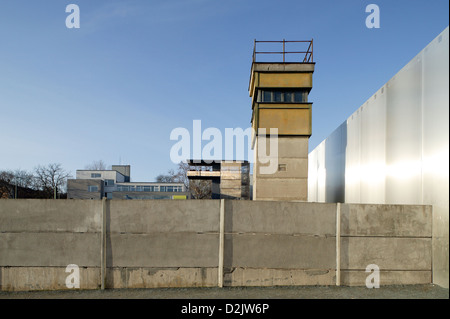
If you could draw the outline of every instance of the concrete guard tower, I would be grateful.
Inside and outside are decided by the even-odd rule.
[[[312,103],[307,99],[312,87],[312,77],[315,65],[313,61],[313,41],[255,41],[249,88],[249,92],[252,99],[252,148],[254,152],[253,193],[253,200],[292,200],[307,201],[308,195],[308,142],[312,132],[311,124],[312,118]],[[270,149],[271,142],[277,142],[269,135],[271,128],[278,128],[278,154],[274,154],[274,148]],[[261,168],[268,166],[268,159],[277,164],[276,170],[268,174],[262,172]],[[261,45],[282,47],[282,51],[257,51]],[[265,151],[267,155],[263,158],[257,153],[263,142],[266,144]],[[277,62],[257,62],[262,56],[269,57]],[[296,48],[300,46],[302,49],[294,51],[286,51],[286,45]],[[260,129],[265,129],[266,134],[262,134]]]

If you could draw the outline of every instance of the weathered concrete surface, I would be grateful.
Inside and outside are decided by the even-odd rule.
[[[259,178],[254,186],[254,197],[257,200],[278,200],[282,201],[297,200],[307,201],[307,190],[308,182],[307,178],[286,179],[264,178]]]
[[[221,201],[125,201],[114,200],[105,202],[107,284],[111,287],[170,287],[213,286],[218,283],[219,243],[219,216]],[[232,271],[225,271],[225,284],[230,286],[253,285],[336,285],[336,216],[337,204],[304,203],[300,202],[238,201],[225,200],[225,227],[224,268]],[[31,200],[0,200],[0,290],[49,289],[64,289],[66,265],[75,264],[80,267],[83,288],[96,289],[100,284],[102,202],[86,200],[51,201]],[[364,271],[368,264],[378,264],[383,275],[383,284],[414,284],[431,282],[431,207],[418,206],[341,204],[341,284],[358,285],[368,276]]]
[[[45,291],[19,292],[0,292],[0,299],[148,299],[144,303],[146,310],[158,308],[165,311],[167,318],[172,312],[174,317],[179,316],[180,307],[176,307],[176,300],[161,303],[161,299],[176,299],[184,305],[193,300],[195,305],[204,305],[203,299],[217,299],[217,305],[225,303],[219,299],[240,299],[245,300],[252,299],[265,300],[270,303],[269,299],[273,300],[282,299],[287,300],[286,304],[281,304],[275,312],[277,318],[289,318],[300,309],[298,305],[301,299],[408,299],[416,300],[421,299],[449,299],[449,289],[445,289],[436,285],[424,284],[426,285],[396,285],[382,286],[378,289],[369,289],[365,287],[309,286],[258,287],[190,288],[131,289],[83,290]],[[329,307],[326,312],[332,314],[336,309]],[[14,302],[10,310],[17,311]],[[402,308],[398,310],[404,315],[406,310]],[[166,307],[167,304],[171,305],[170,309]],[[413,312],[416,308],[409,307]],[[31,312],[36,313],[34,307]]]
[[[101,201],[89,200],[63,200],[29,199],[19,199],[15,200],[2,200],[0,203],[0,232],[78,232],[82,233],[89,232],[99,232],[101,228]]]
[[[335,268],[336,255],[335,254],[335,238],[329,237],[305,236],[297,236],[254,234],[235,234],[231,235],[225,235],[225,249],[224,266],[230,267],[269,268],[292,269],[328,269]]]
[[[65,267],[70,264],[75,264],[79,266],[100,266],[100,233],[71,233],[67,232],[63,233],[23,233],[0,233],[0,266],[29,266],[33,267],[44,266],[58,266]]]
[[[375,264],[382,270],[426,270],[431,271],[432,260],[431,259],[431,239],[427,238],[423,238],[371,237],[345,237],[341,239],[341,265],[342,269],[359,269],[365,270],[368,265]]]
[[[335,236],[336,232],[336,204],[322,204],[312,203],[288,202],[252,201],[253,202],[239,201],[225,201],[225,232],[230,233],[254,233],[281,234],[292,235],[296,234],[330,236]]]
[[[187,233],[162,233],[140,234],[116,234],[106,235],[109,242],[107,246],[107,267],[121,267],[217,267],[218,259],[218,255],[219,239],[217,234],[205,234]]]
[[[449,207],[448,198],[447,201],[442,201],[433,206],[433,278],[433,282],[447,288],[449,287]],[[447,190],[448,188],[448,182],[447,184]],[[446,193],[448,197],[448,191]]]
[[[398,205],[346,204],[341,204],[341,283],[345,285],[365,285],[365,280],[369,274],[364,271],[369,264],[376,264],[380,269],[380,284],[427,284],[432,282],[432,256],[431,252],[432,240],[432,206]]]
[[[431,276],[431,270],[427,271],[421,271],[413,270],[415,271],[401,270],[380,270],[379,274],[380,282],[380,287],[391,285],[401,285],[424,284],[430,284],[432,279]],[[370,272],[350,270],[342,270],[341,273],[341,285],[348,286],[362,286],[366,287],[366,281],[367,277],[371,274]]]
[[[279,135],[277,139],[277,143],[278,149],[276,153],[271,147],[271,138],[262,138],[257,136],[254,151],[255,155],[253,193],[253,200],[298,200],[307,201],[308,157],[308,136],[285,136]],[[257,155],[260,147],[265,147],[265,159],[270,161],[278,166],[272,174],[264,174],[261,169],[269,164],[261,162]],[[294,125],[295,129],[299,127],[298,121],[292,121],[298,124]],[[267,118],[274,119],[273,115]],[[305,127],[310,127],[309,123]],[[310,117],[304,120],[310,120]],[[275,110],[277,114],[279,110]]]
[[[260,63],[256,62],[252,64],[252,71],[257,72],[273,72],[277,71],[286,72],[313,72],[315,67],[315,63],[278,63],[274,62],[268,63]]]
[[[7,291],[55,290],[64,290],[68,289],[66,285],[66,278],[71,274],[66,271],[66,267],[0,267],[0,290]],[[79,267],[80,289],[96,289],[100,288],[100,268],[90,267]]]
[[[146,288],[175,287],[179,288],[184,287],[217,287],[217,268],[157,268],[143,267],[137,268],[129,267],[125,268],[115,267],[107,269],[107,273],[106,288],[110,289],[129,288]],[[0,285],[3,291],[21,291],[44,290],[66,290],[75,289],[66,287],[66,278],[71,274],[65,271],[67,267],[0,267]],[[100,268],[96,267],[79,267],[80,289],[100,289]]]
[[[188,267],[178,268],[157,268],[143,267],[135,268],[129,267],[125,268],[115,267],[108,269],[106,288],[158,288],[162,287],[166,288],[177,287],[217,287],[218,281],[218,273],[217,268],[207,268],[203,267],[199,268],[192,268]]]
[[[226,201],[225,206],[225,255],[224,263],[226,267],[236,267],[240,269],[245,268],[247,272],[249,268],[261,269],[260,275],[270,276],[274,273],[266,270],[267,268],[282,271],[300,271],[296,278],[312,279],[308,277],[298,277],[304,274],[304,269],[335,269],[335,263],[336,253],[335,249],[336,217],[336,204],[322,204],[291,202],[241,201]],[[231,282],[231,285],[242,285],[242,277],[237,277],[238,283]],[[259,283],[270,282],[270,278],[262,277]],[[254,279],[248,279],[255,284]],[[231,281],[236,277],[232,276]],[[280,278],[284,278],[282,274]]]
[[[257,268],[246,268],[238,267],[232,269],[224,274],[224,282],[225,286],[245,286],[249,287],[254,286],[264,287],[277,286],[303,286],[314,285],[318,286],[335,285],[335,269],[310,269],[306,270],[302,269],[279,269]]]
[[[218,232],[219,228],[219,208],[220,202],[216,200],[187,201],[147,200],[117,201],[112,200],[107,203],[109,212],[109,220],[107,224],[107,231],[114,233],[140,233],[191,232],[195,233],[200,232]]]
[[[277,178],[308,178],[308,158],[301,158],[297,159],[291,158],[284,158],[280,157],[278,160],[278,165],[285,165],[286,170],[282,171],[278,171],[272,174],[270,174],[270,179]],[[265,178],[269,177],[267,174],[261,174],[260,170],[256,170],[256,178]]]
[[[391,236],[402,237],[432,237],[432,206],[404,205],[385,205],[363,204],[341,204],[341,236],[383,236],[387,237]]]
[[[107,224],[107,267],[217,267],[219,240],[218,234],[219,228],[219,209],[220,201],[209,200],[201,201],[191,201],[138,200],[134,201],[112,201],[108,203],[109,218]]]

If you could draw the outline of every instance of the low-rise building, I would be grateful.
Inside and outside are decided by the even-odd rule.
[[[130,165],[113,165],[111,170],[77,170],[76,175],[76,179],[69,179],[67,183],[68,194],[67,199],[101,199],[105,197],[108,199],[186,199],[190,198],[189,193],[183,183],[167,183],[145,182],[131,182],[130,175]]]
[[[250,190],[250,179],[249,177],[250,165],[248,161],[228,161],[224,160],[211,162],[202,160],[195,160],[191,159],[186,162],[189,164],[189,170],[187,174],[189,181],[196,180],[211,180],[211,199],[230,199],[247,200],[251,199]]]

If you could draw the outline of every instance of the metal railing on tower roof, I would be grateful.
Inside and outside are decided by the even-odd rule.
[[[257,61],[257,55],[278,55],[282,56],[282,61],[271,61],[269,62],[282,63],[286,63],[286,55],[296,54],[301,56],[298,60],[296,59],[291,62],[300,63],[314,63],[313,56],[313,39],[304,41],[287,41],[284,39],[281,41],[257,41],[255,38],[254,42],[253,57],[253,63],[258,62],[268,62],[266,61]],[[282,44],[282,51],[257,51],[257,45],[263,43],[268,44],[273,44],[277,43]],[[301,51],[287,51],[285,46],[294,43],[304,44],[305,50]]]

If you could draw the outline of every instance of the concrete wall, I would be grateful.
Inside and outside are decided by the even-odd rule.
[[[0,285],[2,290],[29,290],[52,289],[66,289],[65,280],[68,274],[64,271],[69,264],[77,264],[80,268],[81,288],[88,289],[99,287],[101,252],[101,222],[102,202],[98,200],[25,200],[1,200],[0,205]]]
[[[312,202],[338,202],[355,203],[433,205],[433,253],[434,283],[448,288],[449,279],[449,109],[449,32],[448,27],[438,36],[369,99],[325,140],[309,154],[309,193],[308,200]]]
[[[367,264],[377,264],[381,272],[381,285],[431,283],[431,246],[432,212],[430,206],[411,206],[347,204],[343,205],[314,203],[223,200],[180,201],[148,200],[123,201],[119,200],[0,200],[0,290],[66,289],[67,266],[73,264],[80,268],[80,289],[99,289],[104,281],[105,288],[203,287],[226,286],[323,285],[365,285]],[[220,224],[221,209],[224,214],[224,224]]]
[[[277,136],[278,153],[270,149],[271,145],[270,138],[266,138],[256,137],[257,142],[254,151],[254,171],[253,200],[298,200],[307,201],[308,197],[308,137],[304,136],[287,137],[285,136]],[[262,163],[257,155],[259,146],[260,148],[263,140],[266,143],[265,148],[267,156],[264,160],[270,160],[270,163]],[[274,173],[270,174],[265,174],[261,173],[261,168],[271,165],[276,162],[277,166]]]

